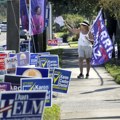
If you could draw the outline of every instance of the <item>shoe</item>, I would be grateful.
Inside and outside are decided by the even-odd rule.
[[[87,80],[89,78],[89,74],[87,72],[86,77]]]
[[[84,78],[84,75],[82,74],[80,74],[76,77],[79,79]]]

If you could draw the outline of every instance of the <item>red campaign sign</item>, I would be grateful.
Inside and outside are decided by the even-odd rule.
[[[5,70],[5,59],[7,56],[8,55],[4,53],[0,53],[0,70]]]
[[[58,40],[56,39],[51,39],[53,40],[48,40],[48,46],[57,46],[58,44]]]

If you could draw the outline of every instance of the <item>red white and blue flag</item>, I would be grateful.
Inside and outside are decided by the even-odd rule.
[[[106,28],[105,23],[103,19],[102,12],[102,11],[101,9],[93,24],[91,28],[91,31],[94,37],[93,53],[91,63],[93,65],[100,65],[105,63],[111,59],[112,58],[113,44],[111,39],[110,38]]]

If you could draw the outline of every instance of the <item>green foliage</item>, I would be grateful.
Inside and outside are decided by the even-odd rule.
[[[120,0],[100,0],[99,3],[103,8],[110,11],[111,15],[113,15],[117,18],[120,18]]]
[[[79,14],[83,16],[88,17],[92,16],[95,12],[96,7],[97,9],[98,4],[98,0],[50,0],[48,1],[52,2],[53,8],[53,14],[56,16],[66,13],[67,14],[72,14],[70,13],[75,14]]]
[[[64,14],[62,15],[65,21],[67,21],[68,24],[72,26],[71,27],[79,28],[77,27],[79,27],[81,22],[85,19],[86,19],[86,18],[78,14]],[[65,34],[68,30],[66,26],[62,27],[61,28],[58,24],[54,24],[53,27],[53,31],[58,32],[65,32]]]
[[[60,107],[58,105],[54,104],[55,105],[51,105],[53,106],[49,108],[45,108],[43,119],[44,120],[60,120]]]
[[[7,16],[7,2],[3,0],[1,1],[0,2],[0,22],[4,21],[5,20],[6,22]]]
[[[66,21],[73,27],[76,27],[74,28],[81,26],[79,25],[85,18],[77,14],[64,14],[63,16]]]
[[[108,72],[114,77],[116,82],[119,84],[120,84],[120,65],[119,61],[117,61],[113,59],[113,60],[106,64],[105,66]]]

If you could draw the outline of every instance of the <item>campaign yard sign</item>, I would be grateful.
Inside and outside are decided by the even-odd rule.
[[[10,52],[9,57],[13,57],[16,56],[16,53],[11,53]]]
[[[15,74],[16,72],[17,61],[17,57],[10,57],[5,59],[5,63],[6,73],[9,74]]]
[[[53,40],[48,40],[48,46],[57,46],[58,44],[58,40],[56,39],[51,39]]]
[[[0,84],[0,91],[10,91],[11,89],[11,83],[7,82],[3,82],[1,83]]]
[[[18,66],[24,66],[29,65],[29,52],[20,52],[22,53],[17,53]]]
[[[11,75],[8,74],[4,75],[4,82],[8,82],[11,83],[11,90],[13,91],[17,91],[21,90],[20,83],[20,79],[23,78],[28,78],[28,77],[17,75]]]
[[[46,106],[49,107],[53,106],[52,105],[52,79],[50,78],[41,78],[43,79],[37,78],[21,78],[21,89],[24,90],[47,90],[46,102]]]
[[[42,120],[43,113],[45,104],[46,96],[46,91],[5,91],[0,93],[0,120]]]
[[[53,90],[54,92],[67,93],[69,85],[69,83],[71,79],[71,71],[64,70],[60,69],[55,69],[53,75]]]
[[[51,55],[47,56],[40,56],[38,57],[38,61],[37,66],[44,68],[52,68],[52,69],[60,67],[59,66],[59,59],[58,55]]]
[[[32,67],[34,68],[26,67],[17,67],[16,71],[16,75],[28,76],[31,77],[40,77],[38,78],[48,77],[48,69],[46,68],[42,68]]]
[[[0,53],[0,75],[4,75],[6,73],[5,64],[5,57],[6,59],[8,54],[6,53]]]
[[[53,73],[54,69],[59,67],[59,59],[58,55],[51,55],[47,56],[40,56],[38,57],[37,66],[44,68],[49,68],[49,77],[52,77],[53,75]]]
[[[30,65],[36,65],[37,64],[38,56],[46,55],[50,55],[50,52],[42,52],[40,53],[30,53]]]

